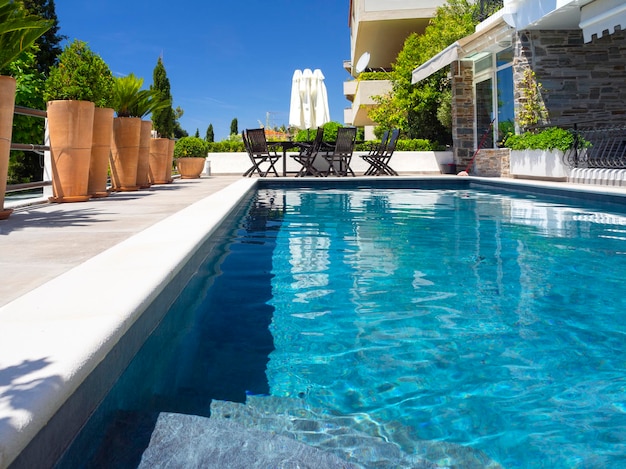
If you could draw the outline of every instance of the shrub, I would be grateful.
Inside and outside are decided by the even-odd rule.
[[[206,157],[208,144],[205,140],[197,137],[187,137],[183,137],[176,141],[174,148],[174,158],[189,157],[199,157],[203,158]]]
[[[556,127],[553,127],[537,132],[528,131],[518,135],[511,135],[503,142],[504,146],[514,150],[524,150],[528,149],[535,150],[550,150],[557,149],[564,152],[573,147],[574,141],[574,134],[567,130]]]
[[[98,107],[110,107],[111,103],[114,79],[108,66],[99,55],[92,52],[85,42],[76,40],[66,47],[59,57],[58,64],[50,68],[50,74],[45,83],[44,94],[45,101],[58,100],[78,100],[91,101]]]

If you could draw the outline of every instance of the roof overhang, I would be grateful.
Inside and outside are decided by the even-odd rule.
[[[503,9],[499,12],[491,16],[489,19],[477,26],[476,32],[459,40],[447,47],[436,55],[416,68],[412,72],[412,85],[430,76],[455,61],[475,60],[480,57],[485,56],[481,53],[488,52],[495,52],[505,49],[511,45],[512,39],[513,28],[506,23],[503,17]]]
[[[597,0],[592,3],[586,5],[581,8],[580,28],[582,29],[585,42],[590,42],[595,34],[600,39],[606,30],[610,35],[618,27],[622,30],[626,30],[626,3],[622,0]]]

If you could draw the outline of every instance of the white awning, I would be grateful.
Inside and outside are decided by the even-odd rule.
[[[597,35],[598,38],[602,37],[603,33],[608,30],[609,35],[614,32],[617,25],[623,30],[626,29],[626,3],[622,0],[597,0],[582,7],[581,12],[580,28],[583,29],[584,42],[590,42],[593,35]]]
[[[412,71],[412,85],[430,76],[441,69],[450,64],[454,61],[459,59],[459,52],[460,46],[459,42],[455,42]]]

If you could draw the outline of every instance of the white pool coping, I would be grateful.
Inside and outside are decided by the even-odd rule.
[[[0,308],[2,323],[0,330],[0,378],[0,467],[8,467],[127,331],[161,290],[185,264],[194,252],[256,183],[257,179],[242,179],[227,187],[189,206]]]

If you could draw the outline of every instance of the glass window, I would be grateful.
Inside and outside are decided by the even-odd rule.
[[[481,148],[493,148],[494,143],[493,132],[488,132],[493,118],[493,81],[490,77],[489,79],[476,83],[476,113],[478,146]]]
[[[514,102],[513,79],[513,67],[505,67],[497,72],[497,108],[498,126],[497,141],[501,142],[507,133],[514,133]]]

